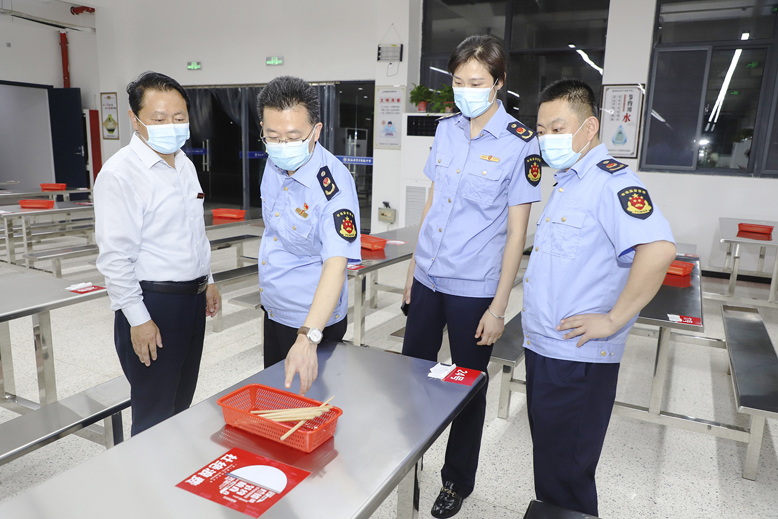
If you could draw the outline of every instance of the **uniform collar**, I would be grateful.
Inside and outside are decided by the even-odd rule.
[[[319,170],[323,159],[320,143],[316,142],[313,152],[309,160],[295,172],[290,178],[298,182],[308,188],[310,188],[312,182]],[[286,170],[281,169],[273,163],[274,169],[285,178],[289,176]]]
[[[595,165],[609,156],[608,150],[605,144],[602,143],[592,149],[580,160],[577,163],[570,167],[568,171],[575,171],[579,178],[583,178],[587,171]]]
[[[508,124],[508,115],[503,106],[502,102],[498,98],[496,101],[498,109],[484,127],[483,131],[487,132],[498,139],[502,131],[504,131]],[[470,119],[460,114],[457,124],[465,130],[469,131],[469,127]]]
[[[140,159],[146,168],[150,169],[159,162],[163,162],[166,166],[167,164],[161,156],[147,145],[140,137],[136,131],[131,138],[130,147]],[[178,170],[179,163],[178,158],[183,151],[179,150],[174,154],[176,169]]]

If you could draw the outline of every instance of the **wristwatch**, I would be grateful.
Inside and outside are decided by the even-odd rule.
[[[298,335],[305,335],[312,344],[318,345],[322,341],[323,337],[322,331],[317,328],[310,328],[304,326],[298,329]]]

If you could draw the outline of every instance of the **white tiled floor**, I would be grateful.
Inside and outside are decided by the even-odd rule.
[[[778,459],[776,452],[778,425],[769,419],[756,482],[740,478],[746,448],[744,444],[616,416],[612,418],[598,472],[601,517],[612,518],[778,518]],[[514,393],[508,421],[496,417],[499,366],[492,365],[485,428],[476,488],[457,518],[521,518],[533,495],[531,446],[524,397]],[[51,312],[59,397],[65,397],[122,374],[113,346],[113,316],[106,298]],[[747,427],[747,416],[736,414],[724,350],[675,343],[671,348],[671,367],[663,409]],[[258,371],[262,365],[258,312],[225,303],[225,331],[216,335],[208,325],[201,372],[195,399],[196,403]],[[0,500],[10,497],[104,451],[101,446],[75,436],[70,436],[0,468]],[[632,336],[621,366],[618,399],[647,406],[655,350],[654,339]],[[18,395],[38,400],[30,318],[10,322]],[[399,309],[400,295],[381,292],[377,309],[368,312],[366,342],[374,347],[399,351],[401,343],[387,336],[405,324]],[[445,432],[424,457],[424,469],[420,476],[421,494],[421,517],[426,517],[438,491],[446,437]],[[64,277],[76,281],[101,279],[95,269],[84,259],[63,262]],[[719,302],[705,301],[706,336],[723,338]],[[381,283],[400,285],[404,279],[407,263],[381,270]],[[235,267],[235,250],[215,251],[213,259],[215,271]],[[767,285],[739,283],[738,296],[766,298]],[[760,309],[774,343],[778,345],[778,311]],[[376,519],[393,518],[396,496],[394,492],[372,516]],[[704,291],[724,293],[727,281],[705,279]],[[514,289],[508,314],[513,317],[521,307],[521,286]],[[225,292],[224,300],[254,288],[251,282]],[[0,423],[17,415],[0,407]],[[124,411],[125,425],[129,437],[129,413]],[[447,360],[446,338],[440,360]],[[351,325],[345,339],[352,337]],[[523,364],[516,373],[523,376]]]

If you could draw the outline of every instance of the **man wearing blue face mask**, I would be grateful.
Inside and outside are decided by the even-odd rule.
[[[560,80],[541,92],[537,126],[541,154],[548,165],[556,170],[556,183],[537,225],[533,249],[523,283],[524,297],[522,324],[525,335],[527,407],[533,446],[536,498],[570,509],[598,516],[595,473],[616,394],[619,365],[630,329],[641,310],[656,294],[676,253],[672,230],[639,178],[624,164],[611,158],[605,145],[598,142],[598,110],[593,90],[580,80]]]
[[[294,374],[300,373],[300,394],[307,392],[318,373],[316,350],[322,339],[341,341],[347,328],[348,293],[346,273],[347,263],[361,261],[359,233],[360,212],[355,183],[348,169],[334,156],[317,142],[322,129],[319,100],[315,89],[301,79],[284,75],[271,81],[258,96],[258,113],[262,128],[262,138],[269,156],[261,183],[261,198],[265,229],[259,252],[259,281],[264,317],[264,367],[286,360],[286,387],[290,389]]]
[[[105,163],[95,183],[96,240],[99,247],[97,267],[104,276],[115,315],[114,340],[122,368],[131,385],[132,435],[136,434],[189,407],[196,387],[204,337],[206,315],[214,316],[222,303],[210,271],[210,245],[206,236],[203,215],[204,196],[193,164],[180,149],[189,137],[189,101],[185,90],[173,78],[154,72],[146,72],[128,85],[129,113],[135,132],[130,142]]]

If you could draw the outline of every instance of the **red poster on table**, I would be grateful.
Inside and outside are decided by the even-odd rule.
[[[71,290],[71,292],[79,294],[83,294],[99,290],[103,290],[106,288],[99,286],[95,285],[91,285],[93,286],[90,286],[78,289]]]
[[[443,380],[447,382],[451,382],[464,385],[471,386],[477,378],[480,373],[480,371],[458,367],[449,374]]]
[[[226,454],[210,463],[175,486],[255,518],[261,515],[281,499],[310,474],[309,472],[253,454],[238,448],[234,448]]]

